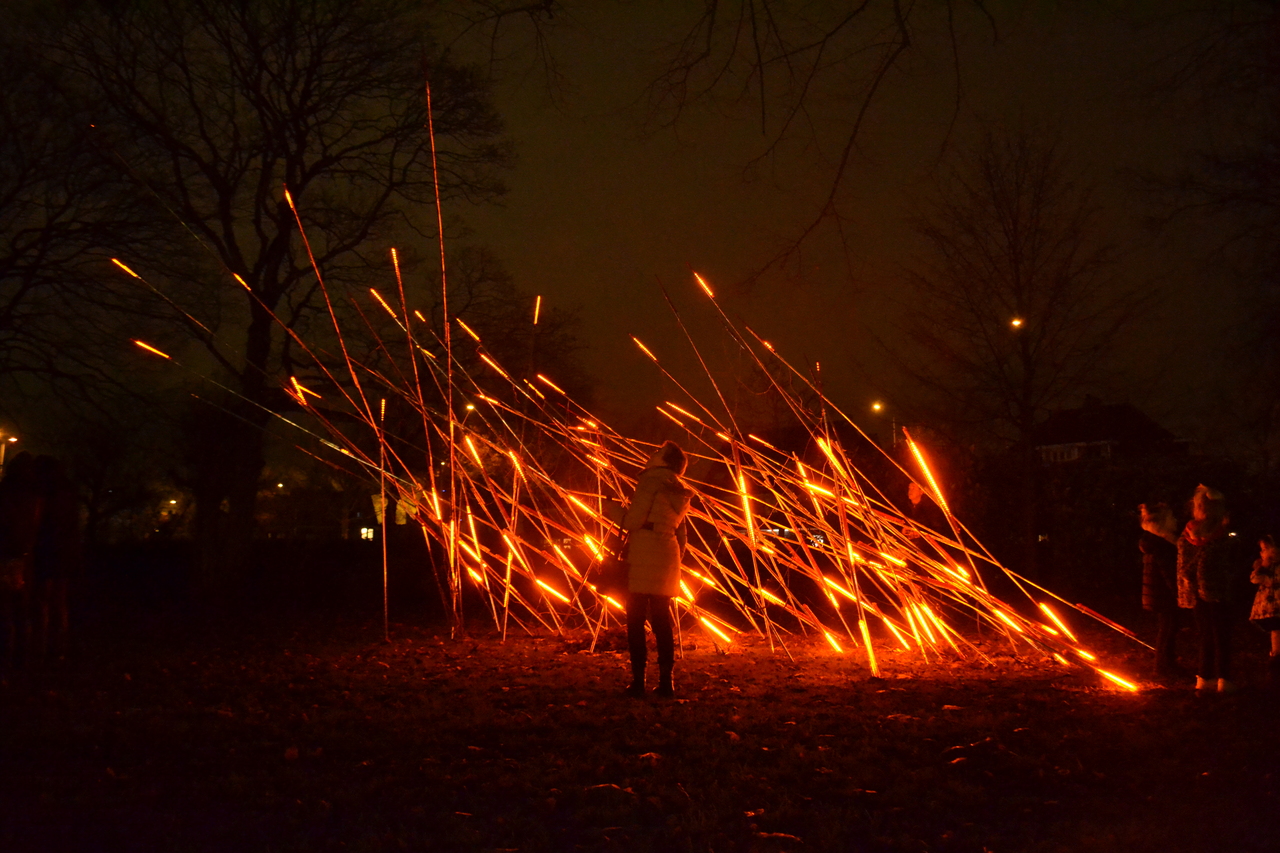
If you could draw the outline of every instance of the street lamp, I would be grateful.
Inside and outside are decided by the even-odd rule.
[[[9,436],[4,442],[0,442],[0,466],[4,466],[6,452],[9,444],[17,442],[18,438],[15,436]]]
[[[1016,317],[1011,320],[1011,326],[1016,329],[1022,327],[1024,323],[1023,318]]]

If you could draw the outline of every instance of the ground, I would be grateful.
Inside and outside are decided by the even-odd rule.
[[[60,666],[10,675],[0,690],[0,847],[6,851],[562,850],[749,851],[1259,851],[1276,849],[1280,818],[1276,698],[1258,685],[1229,696],[1197,696],[1184,684],[1123,693],[1087,670],[1069,670],[987,644],[990,661],[930,661],[883,649],[883,678],[871,679],[860,654],[836,655],[826,644],[792,638],[789,655],[745,637],[727,654],[686,633],[675,702],[624,698],[626,664],[620,651],[585,648],[589,637],[476,635],[461,641],[427,628],[393,624],[391,642],[381,642],[381,624],[293,619],[207,627],[140,625],[81,640],[82,651]],[[1095,637],[1096,649],[1118,670],[1140,675],[1148,668],[1145,650]],[[1261,678],[1260,637],[1247,640],[1241,669]]]

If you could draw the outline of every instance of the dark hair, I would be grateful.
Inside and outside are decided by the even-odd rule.
[[[687,459],[686,455],[679,445],[672,441],[668,440],[661,447],[659,452],[665,466],[672,470],[678,475],[683,473],[687,464]]]

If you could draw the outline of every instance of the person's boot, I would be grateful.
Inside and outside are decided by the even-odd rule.
[[[632,684],[625,690],[626,695],[635,698],[643,698],[645,694],[645,663],[632,663]]]
[[[673,698],[675,694],[674,689],[672,667],[660,667],[659,682],[655,692],[658,697],[665,698]]]

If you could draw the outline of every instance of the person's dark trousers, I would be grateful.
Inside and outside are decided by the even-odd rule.
[[[1160,675],[1169,675],[1177,672],[1176,642],[1182,621],[1181,612],[1176,609],[1157,612],[1157,633],[1155,645],[1155,672]]]
[[[1231,679],[1231,625],[1229,609],[1225,603],[1197,600],[1193,613],[1199,635],[1200,654],[1198,675],[1206,680]]]
[[[628,638],[633,678],[633,689],[643,689],[644,675],[647,658],[645,627],[646,617],[652,628],[656,639],[660,679],[660,687],[670,687],[674,660],[674,638],[669,597],[640,593],[628,593],[626,603]]]

